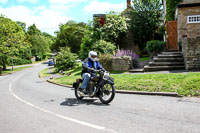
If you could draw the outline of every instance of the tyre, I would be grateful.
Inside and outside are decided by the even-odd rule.
[[[103,92],[101,92],[101,94],[99,96],[100,101],[104,104],[106,104],[110,103],[113,99],[115,95],[115,86],[108,83],[106,83],[103,87]]]
[[[75,95],[78,100],[82,100],[84,97],[80,95],[80,89],[79,91],[80,85],[80,83],[77,87],[76,89],[75,87]]]

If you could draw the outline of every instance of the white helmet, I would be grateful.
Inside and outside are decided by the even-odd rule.
[[[90,51],[88,55],[88,59],[89,58],[93,61],[97,61],[97,53],[94,51]]]

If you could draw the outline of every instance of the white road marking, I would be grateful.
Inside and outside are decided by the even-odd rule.
[[[35,105],[31,103],[24,100],[15,94],[12,88],[13,83],[25,74],[26,73],[22,74],[19,76],[9,84],[9,92],[18,100],[32,107],[41,111],[55,116],[63,119],[77,123],[81,125],[82,125],[92,128],[99,130],[108,131],[106,132],[118,133],[115,130],[109,129],[108,128],[96,125],[82,121],[78,120],[68,117],[58,114],[42,108]]]

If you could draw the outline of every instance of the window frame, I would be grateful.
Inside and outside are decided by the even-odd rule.
[[[187,16],[187,23],[189,24],[200,23],[200,15],[190,15],[192,16]]]

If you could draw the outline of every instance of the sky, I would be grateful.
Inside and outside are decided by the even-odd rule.
[[[33,24],[36,24],[37,28],[41,30],[42,32],[46,32],[51,34],[54,35],[54,32],[58,30],[59,29],[59,25],[60,23],[64,24],[65,23],[69,20],[73,20],[77,22],[88,22],[88,20],[92,20],[93,18],[93,14],[106,13],[110,11],[114,11],[119,12],[123,11],[126,7],[126,1],[128,0],[0,0],[0,14],[2,14],[11,19],[14,21],[18,21],[25,22],[27,27]]]

